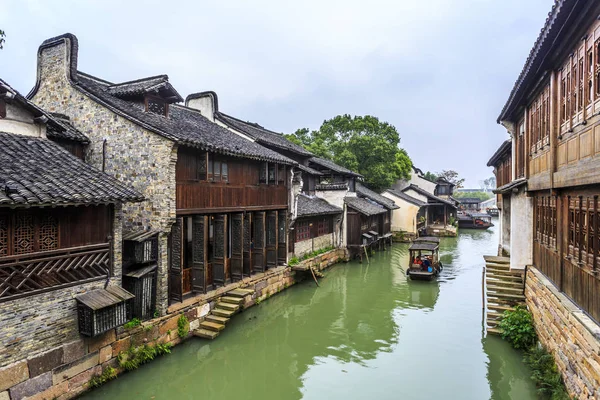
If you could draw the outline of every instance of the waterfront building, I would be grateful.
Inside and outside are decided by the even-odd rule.
[[[427,202],[418,199],[407,194],[402,191],[392,188],[383,192],[382,196],[392,200],[400,208],[392,211],[392,217],[391,228],[392,232],[398,232],[409,237],[414,238],[418,236],[418,232],[426,227],[427,215]]]
[[[502,211],[501,249],[510,255],[510,269],[527,269],[525,294],[527,303],[534,317],[540,339],[553,353],[570,393],[580,398],[597,398],[600,385],[600,366],[594,354],[600,346],[600,314],[598,260],[600,255],[599,214],[600,176],[597,172],[600,165],[600,58],[600,3],[591,1],[556,0],[498,119],[507,130],[512,140],[503,143],[488,164],[494,166],[498,182],[499,207]]]
[[[458,199],[459,203],[459,208],[464,211],[480,211],[482,208],[482,200],[478,198],[474,198],[465,197]]]
[[[295,161],[216,124],[197,110],[177,103],[183,100],[164,74],[127,82],[113,83],[77,70],[78,45],[76,36],[68,34],[44,41],[39,50],[37,83],[29,95],[34,102],[50,110],[69,116],[72,124],[86,134],[90,141],[84,154],[87,161],[143,193],[145,201],[124,207],[124,230],[133,237],[151,232],[157,236],[157,260],[156,308],[160,314],[166,313],[168,305],[201,295],[247,276],[284,264],[287,260],[288,201],[292,171]]]
[[[0,78],[0,396],[12,380],[11,371],[2,368],[24,358],[32,358],[32,371],[21,374],[33,377],[45,373],[63,363],[62,345],[80,337],[76,320],[77,304],[74,298],[85,292],[121,285],[123,255],[121,249],[123,203],[141,201],[143,196],[125,184],[84,162],[82,156],[90,141],[89,137],[76,128],[65,115],[53,114],[33,104]],[[62,349],[40,364],[37,354],[57,347]]]

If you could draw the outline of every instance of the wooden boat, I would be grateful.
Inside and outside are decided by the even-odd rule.
[[[499,215],[499,209],[497,208],[487,208],[486,213],[487,211],[487,214],[493,217],[498,217]]]
[[[442,263],[439,260],[439,238],[437,243],[423,240],[414,242],[409,249],[409,266],[405,274],[413,280],[431,280],[438,275],[442,267]],[[423,264],[414,263],[418,256],[423,262]]]
[[[425,242],[438,244],[438,246],[440,242],[440,238],[439,237],[427,236],[422,236],[424,237],[420,237],[413,240],[413,243],[421,243]]]
[[[487,214],[479,213],[468,213],[466,214],[458,216],[458,227],[466,229],[487,229],[495,225],[491,221],[491,216]]]

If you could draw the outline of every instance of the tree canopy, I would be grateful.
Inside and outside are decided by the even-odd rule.
[[[457,199],[466,198],[476,198],[482,201],[488,200],[492,198],[492,194],[486,192],[480,191],[476,192],[454,192],[453,197]]]
[[[443,171],[437,174],[439,179],[439,177],[441,177],[452,183],[456,186],[456,189],[462,188],[464,183],[465,179],[461,179],[456,171],[452,170],[443,170]]]
[[[293,134],[285,136],[291,141],[302,146],[317,156],[331,160],[340,165],[359,173],[365,177],[365,183],[374,190],[381,190],[391,186],[398,179],[409,179],[411,171],[412,162],[406,151],[399,148],[400,136],[395,127],[387,122],[382,122],[376,117],[368,115],[364,116],[351,116],[346,114],[337,116],[324,122],[318,130],[312,131],[306,128],[299,129]]]
[[[429,171],[428,171],[422,176],[426,179],[432,182],[436,182],[438,178],[438,175]]]

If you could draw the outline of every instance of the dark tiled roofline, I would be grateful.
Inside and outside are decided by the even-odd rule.
[[[495,167],[498,160],[499,162],[501,158],[503,158],[507,150],[511,149],[512,147],[512,141],[511,139],[507,139],[507,140],[503,142],[490,159],[487,164],[488,167]]]
[[[559,36],[562,30],[562,25],[569,19],[572,9],[581,1],[577,0],[554,0],[554,3],[538,36],[512,89],[508,99],[497,119],[498,123],[506,119],[519,104],[523,97],[524,91],[539,72],[539,69],[545,58],[554,45],[557,37]]]
[[[327,168],[337,173],[349,175],[362,178],[363,176],[344,167],[340,166],[332,161],[321,158],[316,156],[309,159],[309,161],[319,165],[322,167]]]
[[[299,169],[312,175],[318,176],[322,176],[323,174],[321,172],[306,166],[300,164],[296,166]]]
[[[124,202],[143,201],[143,196],[115,178],[88,165],[49,139],[0,132],[0,206],[24,206],[106,204]]]
[[[0,77],[0,87],[5,87],[7,91],[11,93],[14,97],[12,101],[15,101],[38,117],[43,116],[47,118],[46,127],[47,125],[47,136],[54,139],[63,139],[75,141],[85,144],[89,144],[89,139],[82,133],[71,125],[68,121],[64,120],[66,116],[61,115],[55,115],[52,113],[47,112],[23,96]]]
[[[114,83],[110,84],[109,88],[115,88],[121,86],[128,85],[136,83],[140,83],[146,81],[157,79],[163,79],[167,81],[169,79],[167,74],[161,74],[153,76],[152,76],[135,79],[134,80],[126,81],[118,83]]]
[[[389,210],[393,210],[399,208],[394,202],[394,201],[385,197],[380,194],[373,191],[360,183],[356,182],[356,193],[361,196],[368,198],[382,205]]]
[[[386,191],[397,197],[402,199],[414,205],[422,207],[427,205],[427,203],[417,199],[407,194],[402,192],[395,189],[387,189]]]
[[[362,214],[368,216],[379,215],[388,212],[387,208],[382,207],[378,207],[378,206],[371,203],[367,200],[363,198],[355,197],[345,197],[344,202],[350,207],[356,210]]]
[[[320,215],[333,215],[342,213],[344,211],[342,209],[336,206],[332,205],[325,200],[321,198],[308,196],[304,194],[300,194],[298,197],[298,218],[308,217]],[[300,210],[301,206],[302,207],[312,208],[309,210]]]
[[[419,187],[413,184],[412,184],[402,190],[404,191],[403,192],[411,189],[429,198],[430,199],[449,205],[455,208],[456,208],[456,205],[451,202],[434,195]]]
[[[240,119],[224,113],[215,111],[215,118],[231,128],[236,130],[240,130],[245,134],[255,139],[258,143],[271,145],[280,149],[295,153],[305,157],[314,156],[309,151],[283,137],[283,134],[268,129],[257,123],[246,121]],[[277,138],[284,140],[289,143],[288,147],[279,143],[263,138],[252,132],[252,129],[263,131],[266,135],[277,135]],[[243,126],[248,127],[245,129],[231,124],[231,122],[227,120],[230,119]]]
[[[139,93],[147,93],[151,91],[148,89],[156,90],[160,90],[160,88],[165,88],[173,93],[175,102],[181,102],[184,100],[181,96],[169,81],[169,77],[165,73],[160,75],[153,76],[109,85],[108,90],[111,92],[120,93],[118,89],[121,89],[122,95],[131,95]],[[154,80],[160,81],[148,88],[144,89],[140,88],[127,90],[127,86],[134,86],[141,83],[153,81]]]

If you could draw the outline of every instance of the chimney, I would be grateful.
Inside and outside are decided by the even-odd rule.
[[[209,119],[210,121],[214,122],[215,118],[215,115],[218,111],[218,99],[217,94],[213,91],[206,91],[204,92],[196,93],[188,95],[185,101],[186,106],[200,111],[202,115]]]
[[[52,84],[54,90],[60,89],[58,86],[70,84],[77,81],[78,40],[76,36],[69,33],[45,40],[38,49],[37,64],[37,79],[34,87],[27,96],[28,99],[32,99],[41,87],[47,84]]]

